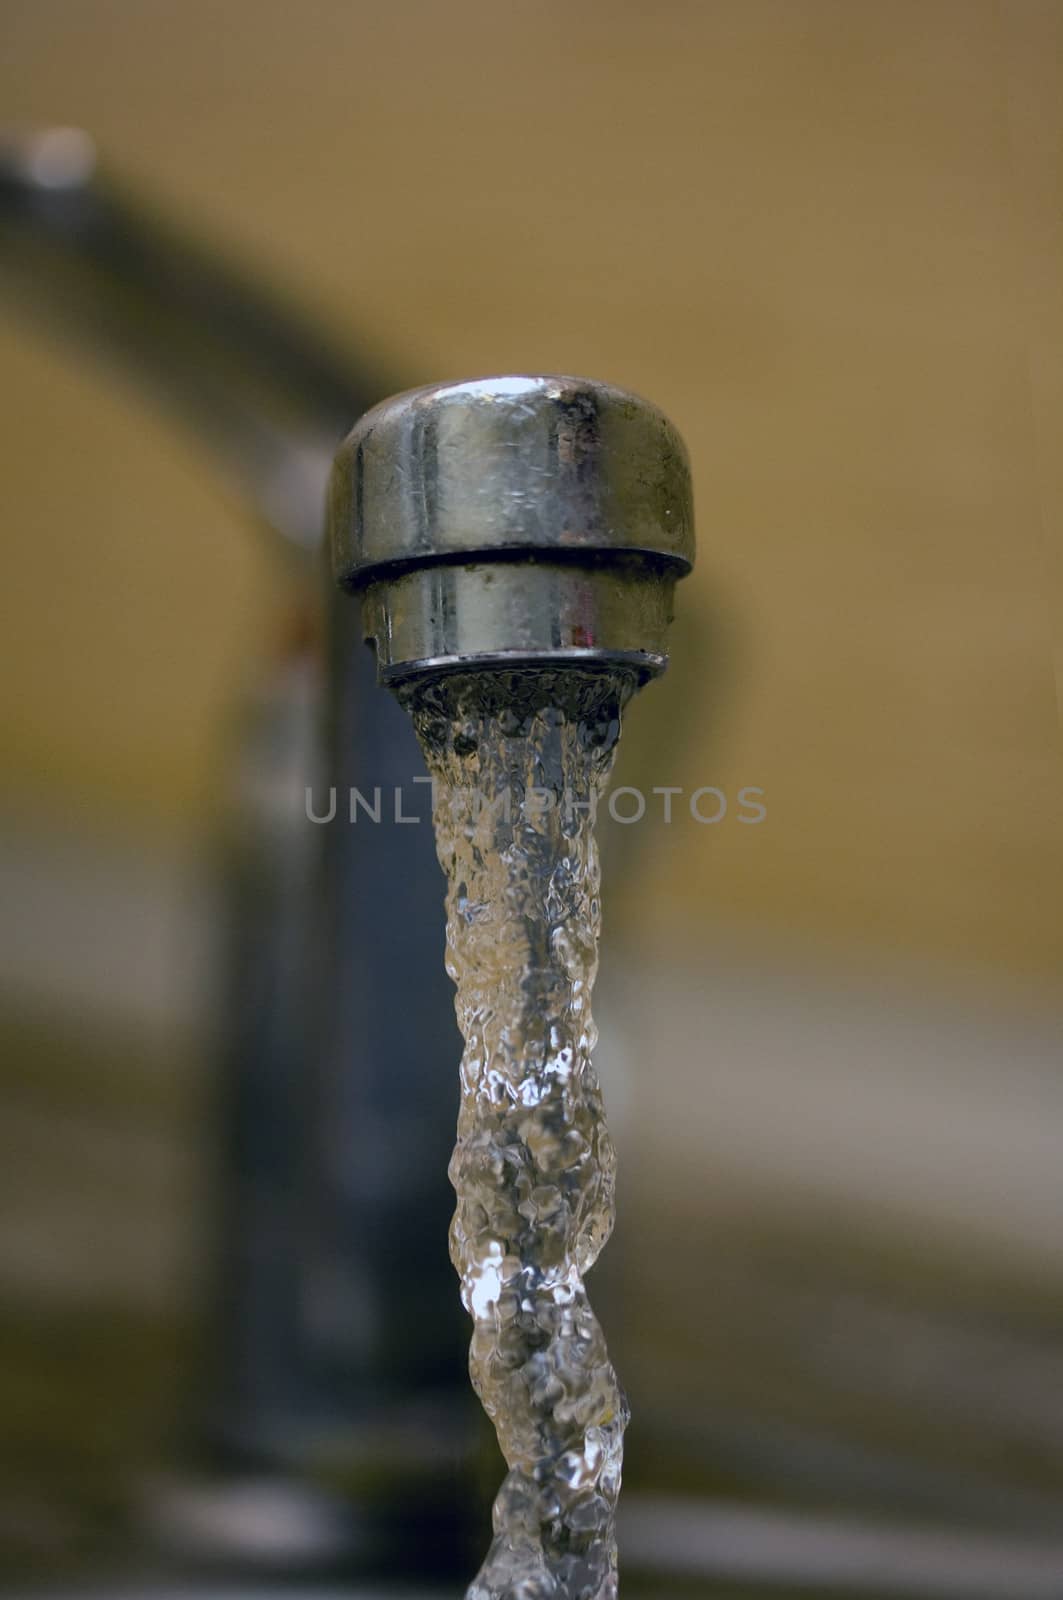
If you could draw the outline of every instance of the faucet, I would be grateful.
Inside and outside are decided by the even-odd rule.
[[[399,385],[335,354],[330,340],[126,196],[98,172],[92,142],[78,130],[58,129],[9,141],[0,154],[0,276],[9,295],[129,376],[194,437],[280,547],[292,572],[293,642],[258,687],[243,763],[242,851],[228,914],[234,934],[218,1068],[221,1178],[207,1405],[196,1434],[202,1458],[239,1476],[316,1474],[342,1486],[357,1511],[357,1535],[338,1530],[332,1560],[346,1544],[392,1572],[418,1547],[435,1571],[465,1570],[488,1479],[478,1474],[483,1428],[466,1379],[464,1320],[447,1256],[448,1159],[456,1117],[459,1040],[443,958],[443,899],[430,829],[385,806],[360,827],[338,805],[330,826],[315,829],[300,805],[277,817],[277,779],[320,776],[330,793],[399,792],[425,769],[403,708],[373,681],[395,687],[458,667],[553,665],[625,669],[642,683],[664,669],[674,586],[694,558],[689,473],[680,437],[657,409],[609,385],[564,377],[507,377],[420,389],[366,409]],[[326,501],[338,588],[321,573]]]
[[[462,1103],[450,1172],[457,1198],[450,1250],[472,1324],[469,1376],[495,1426],[507,1468],[491,1512],[495,1539],[467,1592],[469,1600],[528,1594],[616,1600],[616,1510],[628,1409],[583,1281],[612,1229],[614,1158],[594,1067],[590,996],[597,964],[599,877],[591,823],[631,689],[663,669],[675,582],[693,565],[694,543],[690,473],[684,445],[662,413],[629,393],[581,378],[517,375],[438,385],[396,397],[361,418],[336,457],[330,511],[334,566],[341,584],[362,592],[365,631],[375,644],[379,676],[411,710],[440,788],[433,808],[448,885],[447,961],[466,1042],[460,1068]]]
[[[570,377],[521,375],[431,386],[394,397],[360,419],[338,452],[329,491],[334,572],[341,587],[363,595],[365,633],[375,647],[380,682],[392,687],[459,668],[559,666],[631,669],[642,683],[663,670],[676,580],[690,571],[694,554],[692,495],[686,450],[676,430],[653,405],[608,384]]]
[[[668,460],[673,440],[662,418],[617,391],[576,379],[520,377],[420,390],[366,411],[404,383],[357,354],[345,359],[312,324],[148,211],[99,172],[91,140],[78,130],[55,129],[0,144],[0,284],[7,296],[68,340],[129,378],[190,436],[270,537],[291,571],[293,629],[285,659],[264,669],[241,762],[244,846],[228,911],[235,930],[218,1071],[221,1182],[208,1403],[196,1413],[194,1460],[229,1475],[332,1482],[355,1509],[350,1524],[323,1527],[317,1557],[401,1572],[421,1545],[436,1575],[470,1571],[491,1482],[479,1479],[480,1419],[466,1382],[466,1329],[445,1248],[459,1040],[443,960],[442,896],[429,827],[403,827],[384,806],[379,825],[310,827],[301,803],[277,816],[276,778],[313,772],[339,793],[406,782],[424,769],[407,715],[376,679],[398,689],[457,664],[626,663],[645,679],[661,670],[672,585],[689,564],[684,503],[648,465]],[[779,1473],[844,1507],[873,1507],[874,1523],[658,1496],[633,1507],[627,1535],[657,1570],[685,1579],[832,1582],[848,1570],[855,1590],[931,1591],[1054,1596],[1063,1567],[1051,1494],[993,1471],[957,1477],[912,1448],[883,1454],[874,1428],[851,1441],[784,1424],[776,1439],[754,1410],[748,1437],[727,1417],[712,1438],[722,1463],[767,1460],[767,1501],[779,1500]],[[891,1306],[899,1351],[931,1344],[940,1359],[982,1370],[986,1345],[967,1304],[930,1316]],[[1023,1437],[1023,1397],[1007,1398],[983,1437],[986,1450]],[[1012,1542],[934,1538],[933,1513],[947,1523],[1014,1526]],[[762,1299],[755,1303],[807,1344],[806,1299]],[[1016,1371],[1045,1358],[1035,1339],[999,1345]],[[326,498],[339,587],[319,569]],[[883,1393],[891,1429],[908,1368]],[[289,1574],[301,1558],[293,1544],[278,1556]],[[528,516],[531,482],[548,489]]]

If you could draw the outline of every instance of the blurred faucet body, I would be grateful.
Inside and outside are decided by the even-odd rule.
[[[331,458],[353,420],[396,385],[376,377],[367,363],[335,357],[333,341],[99,176],[87,136],[67,129],[9,141],[0,152],[0,285],[16,305],[128,378],[186,430],[284,554],[290,573],[298,644],[264,669],[244,721],[249,733],[236,757],[240,803],[227,913],[230,955],[216,1087],[220,1142],[206,1405],[196,1408],[199,1457],[245,1471],[341,1470],[359,1484],[359,1516],[375,1495],[385,1522],[387,1490],[375,1485],[378,1457],[398,1465],[413,1502],[438,1509],[432,1561],[446,1566],[445,1542],[477,1503],[464,1471],[479,1436],[477,1409],[467,1390],[464,1334],[445,1245],[451,1204],[445,1175],[458,1097],[450,1068],[461,1050],[443,958],[443,913],[430,827],[400,827],[385,806],[378,824],[350,825],[342,806],[330,827],[313,827],[301,806],[276,816],[277,778],[350,790],[407,785],[424,767],[409,721],[389,696],[378,693],[357,616],[332,583],[322,558],[323,517]]]

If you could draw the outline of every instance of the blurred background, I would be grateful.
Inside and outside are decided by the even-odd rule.
[[[506,371],[567,371],[611,380],[657,401],[686,437],[694,469],[700,561],[680,594],[670,674],[630,711],[617,782],[724,791],[729,811],[712,826],[653,803],[639,825],[606,824],[600,1063],[622,1162],[618,1230],[594,1276],[612,1352],[632,1398],[626,1533],[636,1577],[692,1593],[1063,1594],[1063,773],[1060,714],[1063,578],[1063,8],[1040,0],[694,0],[569,6],[254,0],[6,0],[0,98],[8,127],[83,127],[127,200],[303,315],[372,399],[409,384]],[[4,523],[0,999],[0,1560],[9,1592],[179,1569],[183,1581],[359,1581],[407,1569],[410,1539],[366,1557],[353,1531],[367,1500],[389,1502],[390,1527],[436,1492],[403,1475],[432,1428],[400,1406],[370,1407],[377,1335],[352,1388],[314,1354],[323,1321],[333,1345],[355,1344],[374,1285],[299,1276],[305,1233],[273,1218],[247,1246],[240,1116],[226,1118],[234,906],[256,927],[248,852],[272,861],[277,829],[246,824],[246,785],[280,785],[284,849],[306,850],[303,786],[318,776],[299,716],[317,692],[313,591],[195,444],[140,388],[39,318],[0,271]],[[456,1592],[486,1534],[482,1499],[499,1470],[473,1419],[445,1466],[470,1535],[418,1534],[423,1566]],[[443,1166],[419,1219],[446,1294],[448,1112],[423,1131]],[[307,1117],[295,1045],[263,1163],[311,1165],[275,1142]],[[221,1388],[242,1382],[260,1336],[270,1346],[234,1443]],[[460,1315],[431,1393],[463,1380]],[[763,822],[739,821],[738,790],[762,789]],[[353,1233],[376,1227],[368,1179]],[[401,1158],[373,1181],[402,1187]]]

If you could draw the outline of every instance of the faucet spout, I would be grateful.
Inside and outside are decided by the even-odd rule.
[[[361,418],[338,452],[330,486],[330,520],[335,571],[340,585],[362,595],[365,633],[375,644],[380,680],[390,685],[469,666],[575,665],[628,667],[641,682],[665,669],[675,581],[691,570],[695,550],[689,465],[682,439],[662,413],[644,400],[604,383],[559,376],[508,376],[418,389],[385,402]]]

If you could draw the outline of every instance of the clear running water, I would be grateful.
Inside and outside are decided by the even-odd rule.
[[[612,1600],[617,1587],[614,1521],[628,1411],[582,1281],[613,1226],[615,1156],[590,1055],[597,1036],[589,1004],[597,966],[600,906],[594,815],[619,739],[621,709],[635,683],[622,674],[569,670],[450,675],[411,695],[410,709],[435,782],[434,813],[438,854],[447,877],[447,967],[457,986],[456,1009],[464,1040],[458,1139],[449,1171],[458,1202],[451,1229],[451,1253],[472,1322],[471,1379],[495,1427],[509,1470],[495,1501],[491,1549],[468,1592],[469,1600]]]

